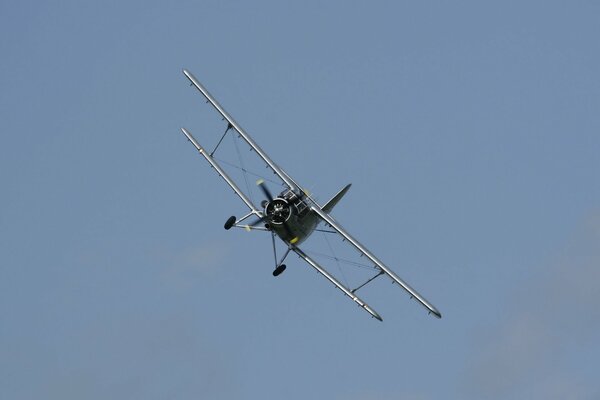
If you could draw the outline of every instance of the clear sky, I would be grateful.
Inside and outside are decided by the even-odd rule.
[[[599,399],[600,273],[600,3],[591,1],[415,2],[157,2],[7,1],[0,2],[0,393],[2,399],[424,399]],[[287,271],[275,280],[269,236],[221,228],[228,215],[242,215],[244,207],[178,131],[184,125],[208,148],[215,144],[225,126],[185,79],[180,69],[190,69],[267,152],[323,202],[350,181],[353,186],[333,214],[354,235],[442,311],[444,319],[435,320],[398,288],[381,279],[361,294],[384,318],[383,324],[372,319],[296,257],[290,258]]]

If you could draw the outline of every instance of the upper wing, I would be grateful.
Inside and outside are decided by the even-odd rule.
[[[284,171],[273,161],[268,156],[243,129],[212,96],[207,90],[190,72],[183,68],[183,73],[190,81],[204,96],[222,116],[226,120],[228,121],[230,127],[234,129],[251,147],[267,165],[290,189],[294,189],[298,191],[302,190],[300,186]]]
[[[373,262],[376,266],[393,280],[401,286],[414,298],[438,318],[441,318],[441,314],[436,308],[415,290],[400,278],[389,268],[379,260],[367,249],[342,228],[332,217],[321,209],[317,204],[313,204],[310,209],[319,216],[324,221],[329,225],[345,239],[349,242],[361,253]]]

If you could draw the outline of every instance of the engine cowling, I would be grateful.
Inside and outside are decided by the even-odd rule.
[[[279,225],[284,223],[291,217],[292,211],[289,203],[285,200],[281,198],[275,198],[265,206],[265,213],[270,223]]]

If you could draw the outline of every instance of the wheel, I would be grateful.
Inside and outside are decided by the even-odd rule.
[[[224,229],[228,230],[234,225],[236,221],[236,217],[234,216],[230,216],[232,217],[228,218],[224,225]]]
[[[273,276],[277,276],[281,274],[286,268],[286,265],[284,264],[280,264],[273,272]]]

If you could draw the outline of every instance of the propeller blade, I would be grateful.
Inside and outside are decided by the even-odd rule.
[[[270,203],[274,199],[271,193],[266,186],[264,181],[265,180],[261,179],[257,181],[257,184],[260,188]]]
[[[262,223],[266,221],[268,217],[264,216],[254,221],[247,226],[253,227]]]
[[[257,184],[260,188],[269,202],[272,202],[274,199],[271,193],[267,187],[263,179],[257,180]],[[289,243],[294,244],[300,239],[296,236],[295,236],[286,222],[284,222],[283,225],[285,231],[290,238]],[[255,226],[264,221],[269,219],[267,215],[266,215],[261,218],[248,226]]]

